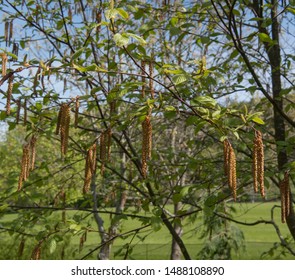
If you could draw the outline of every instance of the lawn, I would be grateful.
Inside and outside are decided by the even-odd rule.
[[[127,258],[138,259],[169,259],[171,238],[166,228],[162,227],[156,232],[149,228],[141,230],[135,237],[133,233],[123,238],[117,238],[112,247],[112,259],[122,259],[128,249],[130,253]],[[270,250],[279,240],[276,231],[272,225],[261,224],[253,226],[249,226],[234,224],[244,232],[246,251],[232,252],[233,258],[238,259],[295,259],[295,256],[288,254],[281,254],[284,252],[280,246],[271,254],[263,255],[263,253]],[[236,220],[249,223],[262,219],[270,220],[270,211],[275,203],[235,203],[234,205],[237,212],[235,214]],[[184,230],[183,239],[192,258],[197,258],[198,253],[202,247],[203,241],[200,237],[201,223],[200,218],[194,223],[184,222]],[[66,250],[66,259],[80,259],[99,244],[99,238],[97,232],[89,232],[85,243],[83,249],[79,251],[80,234],[71,239],[71,246]],[[14,244],[10,236],[6,233],[0,232],[0,240],[2,251],[0,258],[7,258],[4,253],[11,252],[10,256],[17,253],[18,243]],[[121,227],[121,232],[127,232],[141,226],[141,222],[135,220],[129,219],[124,221]],[[281,224],[280,219],[280,209],[276,207],[275,212],[275,220],[279,226],[282,234],[285,238],[290,236],[286,224]],[[15,214],[10,214],[0,220],[0,224],[4,227],[6,223],[15,218]],[[96,252],[87,258],[95,259]],[[106,222],[109,218],[104,215]],[[96,229],[94,221],[92,227]],[[293,242],[293,248],[295,247]]]

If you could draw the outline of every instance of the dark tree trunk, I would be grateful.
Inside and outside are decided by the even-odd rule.
[[[182,255],[180,246],[179,245],[173,237],[172,240],[171,254],[170,259],[173,260],[180,260]],[[183,231],[182,227],[179,222],[175,221],[174,224],[174,229],[178,236],[181,237]],[[179,202],[175,204],[174,205],[174,213],[176,214],[181,208],[181,203]]]
[[[271,15],[272,23],[272,40],[276,41],[275,45],[271,46],[266,45],[268,55],[271,66],[272,93],[274,101],[277,105],[278,108],[282,111],[284,110],[283,105],[283,100],[280,94],[282,89],[281,78],[281,58],[279,24],[278,20],[277,7],[277,1],[272,0],[272,11]],[[274,113],[274,119],[275,139],[276,143],[286,140],[286,134],[284,117],[279,112],[276,107],[273,107]],[[277,146],[277,156],[278,170],[283,171],[288,161],[287,151],[283,148]],[[290,205],[290,213],[286,220],[289,230],[295,240],[295,214],[292,205]],[[292,196],[290,191],[290,201],[292,201]]]

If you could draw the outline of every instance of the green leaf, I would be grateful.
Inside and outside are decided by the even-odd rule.
[[[191,101],[193,105],[195,104],[199,105],[210,106],[215,107],[217,103],[217,101],[211,97],[209,96],[198,96],[196,97]]]
[[[120,47],[127,46],[129,42],[129,37],[125,35],[127,34],[122,34],[122,35],[118,33],[117,32],[114,36],[114,39],[113,37],[115,44],[116,42],[116,45]]]
[[[119,13],[122,18],[127,19],[129,18],[129,16],[127,12],[121,8],[118,8],[116,9],[118,13]]]
[[[74,69],[75,69],[81,72],[86,72],[87,71],[86,67],[81,66],[73,63],[73,65]]]
[[[183,70],[181,69],[174,69],[168,70],[170,69],[165,69],[164,72],[168,74],[183,74]]]
[[[53,237],[50,241],[49,246],[49,250],[50,254],[54,253],[57,247],[57,244],[55,239]]]
[[[263,42],[274,43],[274,41],[270,38],[268,34],[264,33],[259,33],[258,35],[261,41]]]
[[[169,105],[165,107],[165,111],[176,111],[176,108],[173,106]]]
[[[81,48],[74,53],[71,58],[71,62],[72,61],[80,57],[83,52],[84,52],[85,48],[84,46],[83,48]]]
[[[93,63],[93,64],[90,65],[85,67],[85,70],[88,71],[94,71],[103,72],[107,72],[107,70],[100,67]]]
[[[252,118],[252,121],[258,124],[264,125],[265,123],[262,119],[257,116],[256,116]]]
[[[187,81],[187,76],[184,74],[179,74],[174,76],[173,75],[172,81],[173,79],[174,84],[177,85],[182,83],[186,81]]]
[[[135,34],[131,33],[123,33],[124,36],[125,34],[129,37],[131,37],[139,42],[140,44],[145,45],[147,42],[141,37]]]

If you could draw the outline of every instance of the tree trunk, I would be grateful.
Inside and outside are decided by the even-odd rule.
[[[282,89],[281,78],[281,57],[279,27],[278,17],[277,10],[277,1],[272,0],[272,10],[271,14],[272,24],[272,40],[278,42],[272,46],[266,46],[267,51],[271,67],[272,92],[274,101],[277,105],[280,110],[283,111],[283,100],[280,94]],[[286,139],[285,123],[284,118],[277,109],[273,106],[274,114],[274,118],[275,140],[277,144],[280,141],[285,141]],[[286,166],[288,162],[288,158],[287,153],[285,148],[277,147],[277,156],[278,170],[283,171]],[[290,213],[286,220],[289,230],[295,240],[295,216],[294,209],[290,203]],[[290,201],[293,201],[291,191],[290,193]]]
[[[170,257],[171,260],[180,260],[182,255],[180,246],[178,244],[174,238],[172,238],[171,256]],[[179,222],[175,221],[174,224],[174,230],[180,238],[183,232],[183,231],[182,227]],[[174,213],[176,214],[181,208],[181,203],[179,202],[175,204],[174,205]]]
[[[96,176],[95,174],[92,178],[92,181],[91,186],[93,197],[93,204],[94,218],[97,224],[99,233],[101,240],[100,245],[101,243],[101,246],[99,252],[97,256],[97,259],[102,260],[107,260],[109,259],[110,251],[108,240],[108,235],[104,227],[104,222],[98,212],[97,201],[97,191],[96,180]]]

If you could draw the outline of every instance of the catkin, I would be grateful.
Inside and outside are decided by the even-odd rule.
[[[40,241],[34,248],[31,256],[31,260],[40,260],[41,254],[41,246],[43,241]]]
[[[17,43],[13,43],[13,46],[12,53],[16,55],[17,57],[18,55],[19,49],[19,45]],[[13,58],[13,61],[15,62],[18,60],[15,58]]]
[[[68,14],[69,22],[72,23],[73,16],[72,11],[72,9],[70,5],[68,8]]]
[[[84,239],[83,234],[80,238],[79,248],[79,252],[81,252],[83,248],[84,244]]]
[[[5,76],[7,71],[7,64],[8,58],[6,54],[5,53],[1,53],[2,61],[2,76]]]
[[[56,132],[60,133],[61,139],[61,152],[62,156],[65,156],[68,146],[69,131],[70,121],[70,106],[64,102],[61,106],[60,117],[59,115],[60,121],[59,119],[60,123],[57,124],[57,130]]]
[[[96,17],[96,23],[99,24],[96,28],[96,35],[99,35],[101,29],[101,25],[100,25],[102,18],[101,10],[99,10],[98,12],[97,10]]]
[[[261,132],[256,130],[255,132],[255,136],[253,146],[252,165],[253,173],[254,191],[258,193],[258,185],[260,188],[260,192],[262,197],[265,197],[264,176],[264,152],[262,136]]]
[[[146,65],[145,61],[141,61],[141,67],[142,83],[143,83],[142,85],[141,94],[142,92],[142,97],[145,97],[145,65]]]
[[[225,174],[227,177],[228,185],[232,192],[234,201],[236,201],[237,195],[237,186],[236,167],[236,158],[234,150],[231,144],[226,138],[223,143],[224,153],[224,170]]]
[[[8,80],[7,96],[6,101],[6,114],[9,115],[10,115],[11,109],[11,101],[13,86],[14,75],[11,75]]]
[[[9,36],[8,40],[9,42],[9,46],[10,46],[13,36],[13,22],[12,20],[9,24]]]
[[[252,166],[253,178],[254,192],[257,193],[258,191],[258,170],[257,149],[257,144],[255,142],[255,138],[254,141],[252,156]]]
[[[33,170],[35,166],[36,152],[36,145],[37,139],[36,135],[34,135],[31,137],[30,144],[30,150],[31,154],[30,158],[31,158],[30,166],[30,170]]]
[[[289,177],[289,173],[286,171],[284,175],[284,179],[279,183],[281,198],[281,219],[282,223],[284,223],[286,222],[286,218],[289,216],[290,212],[290,206],[291,208],[290,201],[290,192]]]
[[[110,102],[110,115],[113,115],[115,113],[116,109],[116,101],[114,100]]]
[[[236,157],[233,149],[231,145],[230,145],[228,150],[229,156],[228,174],[228,182],[229,186],[232,191],[234,200],[236,201],[236,191],[237,187],[236,176]]]
[[[33,86],[33,90],[34,96],[38,97],[36,96],[38,96],[37,90],[38,82],[40,78],[41,68],[41,66],[39,66],[34,77]]]
[[[21,164],[21,170],[19,178],[18,186],[18,190],[19,192],[22,188],[22,185],[24,181],[26,181],[29,175],[30,167],[30,143],[27,144],[23,146],[23,152]]]
[[[147,161],[151,158],[152,144],[152,127],[150,115],[146,115],[145,119],[142,124],[142,173],[144,178],[146,178],[147,174]]]
[[[91,180],[94,174],[95,174],[96,166],[96,156],[97,146],[95,142],[89,149],[87,152],[87,154],[85,164],[85,175],[84,182],[83,193],[87,193],[89,191],[91,183]]]
[[[8,46],[9,34],[9,22],[5,22],[5,29],[4,36],[6,44],[6,46]]]

